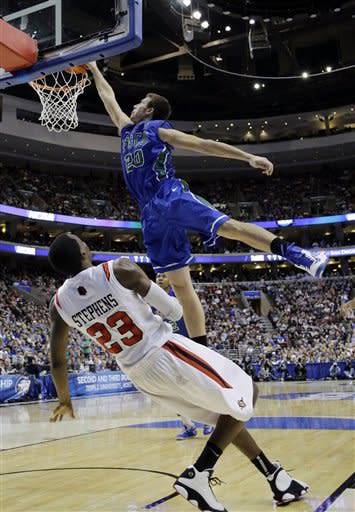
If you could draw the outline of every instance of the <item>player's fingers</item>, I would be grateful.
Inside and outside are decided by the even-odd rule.
[[[63,417],[63,414],[59,414],[59,421],[62,421]]]

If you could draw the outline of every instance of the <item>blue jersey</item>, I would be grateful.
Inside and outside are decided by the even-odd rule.
[[[187,266],[193,261],[188,235],[188,231],[194,231],[201,234],[207,246],[212,246],[216,239],[219,227],[228,220],[228,216],[218,211],[201,198],[193,194],[179,179],[175,178],[175,170],[172,164],[172,152],[174,148],[160,139],[158,132],[159,128],[169,129],[173,127],[167,121],[159,120],[153,120],[125,125],[121,131],[121,160],[123,173],[127,188],[132,198],[136,200],[141,210],[141,220],[145,246],[154,270],[158,272],[170,271]]]
[[[155,196],[160,188],[162,181],[175,177],[175,170],[172,165],[172,147],[164,142],[159,138],[158,131],[159,127],[166,128],[173,128],[169,122],[161,120],[152,120],[150,121],[142,121],[136,124],[127,124],[121,131],[121,162],[124,178],[129,192],[132,198],[136,200],[141,209]]]

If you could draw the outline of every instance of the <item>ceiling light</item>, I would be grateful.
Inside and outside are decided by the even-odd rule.
[[[231,11],[227,10],[222,12],[224,13],[223,14],[227,16],[231,14]]]
[[[209,26],[209,22],[206,20],[205,20],[201,23],[201,27],[204,29],[207,29]]]
[[[286,19],[287,22],[292,22],[293,20],[293,18],[291,17],[289,17],[287,18]]]
[[[215,3],[210,2],[210,3],[207,4],[209,8],[211,8],[215,7]]]
[[[259,90],[261,86],[260,83],[256,82],[253,84],[254,89],[258,90],[258,88]]]
[[[246,21],[249,20],[249,16],[244,16],[243,15],[242,20]]]
[[[317,13],[311,13],[310,16],[310,18],[315,19],[317,17]]]
[[[230,30],[231,32],[231,26],[227,25],[225,28],[225,31],[229,32]]]
[[[284,125],[287,126],[289,124],[286,122],[284,122]]]
[[[217,55],[215,58],[216,61],[219,62],[223,61],[223,59],[221,55]]]
[[[189,7],[191,4],[191,0],[183,0],[183,2],[184,6]]]
[[[198,10],[194,10],[192,14],[192,17],[197,20],[200,20],[202,16],[202,13]]]
[[[341,8],[340,7],[336,7],[335,9],[334,7],[334,12],[337,13],[341,11]]]
[[[326,70],[327,72],[331,72],[332,71],[332,67],[330,66],[326,66]]]
[[[268,23],[272,20],[269,18],[265,18],[262,20],[266,23]]]
[[[255,25],[255,19],[251,18],[249,21],[250,26],[251,25]]]
[[[301,75],[303,79],[304,78],[305,79],[309,77],[309,73],[305,71],[301,73],[303,74]]]

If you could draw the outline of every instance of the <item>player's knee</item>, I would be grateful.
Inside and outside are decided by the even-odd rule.
[[[229,219],[228,221],[221,225],[219,229],[218,230],[218,235],[226,237],[235,236],[237,233],[241,233],[243,231],[245,223],[238,221],[234,219]]]
[[[253,405],[254,407],[256,403],[258,398],[259,393],[259,389],[255,382],[253,382]]]

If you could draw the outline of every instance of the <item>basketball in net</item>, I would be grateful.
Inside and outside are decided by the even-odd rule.
[[[77,66],[71,68],[38,78],[28,83],[37,93],[40,99],[42,106],[42,112],[40,117],[41,125],[46,126],[48,130],[58,132],[67,131],[74,129],[78,126],[77,103],[78,97],[91,82],[88,76],[87,69],[83,66]]]

